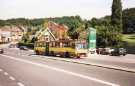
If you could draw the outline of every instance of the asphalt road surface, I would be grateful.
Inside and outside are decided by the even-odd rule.
[[[7,49],[3,55],[0,55],[0,86],[135,86],[135,73],[133,73],[122,71],[117,70],[109,69],[98,67],[80,64],[73,63],[60,61],[43,58],[42,58],[39,56],[33,56],[29,55],[34,53],[27,51],[21,51],[13,49]]]

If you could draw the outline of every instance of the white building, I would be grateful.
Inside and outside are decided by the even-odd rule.
[[[20,27],[16,26],[2,26],[4,27],[0,27],[0,42],[5,43],[5,42],[18,43],[22,38],[24,31],[24,29]]]

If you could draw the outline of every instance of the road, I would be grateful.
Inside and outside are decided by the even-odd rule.
[[[80,64],[73,63],[60,61],[48,59],[38,56],[31,56],[32,52],[26,51],[22,51],[14,49],[6,49],[4,55],[0,55],[0,86],[134,86],[135,84],[135,73],[133,73],[122,71],[117,70],[109,69],[98,67]]]

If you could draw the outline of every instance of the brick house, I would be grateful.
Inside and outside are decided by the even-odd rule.
[[[67,33],[68,29],[68,27],[66,25],[62,24],[61,25],[51,21],[48,23],[48,27],[52,33],[53,33],[57,40],[58,39],[68,39]]]

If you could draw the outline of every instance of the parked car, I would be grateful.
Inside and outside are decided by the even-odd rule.
[[[20,48],[19,46],[20,50],[27,50],[29,49],[25,46],[20,46]]]
[[[13,45],[11,44],[7,47],[12,48],[13,48]]]
[[[124,57],[127,53],[127,50],[123,48],[119,48],[119,52],[121,56],[122,54]]]
[[[118,56],[123,55],[124,57],[127,53],[126,49],[122,48],[112,48],[110,51],[110,55],[113,56]]]
[[[109,53],[110,48],[99,48],[98,51],[98,53],[104,55],[108,55]]]
[[[4,53],[4,49],[0,48],[0,54],[3,54]]]

